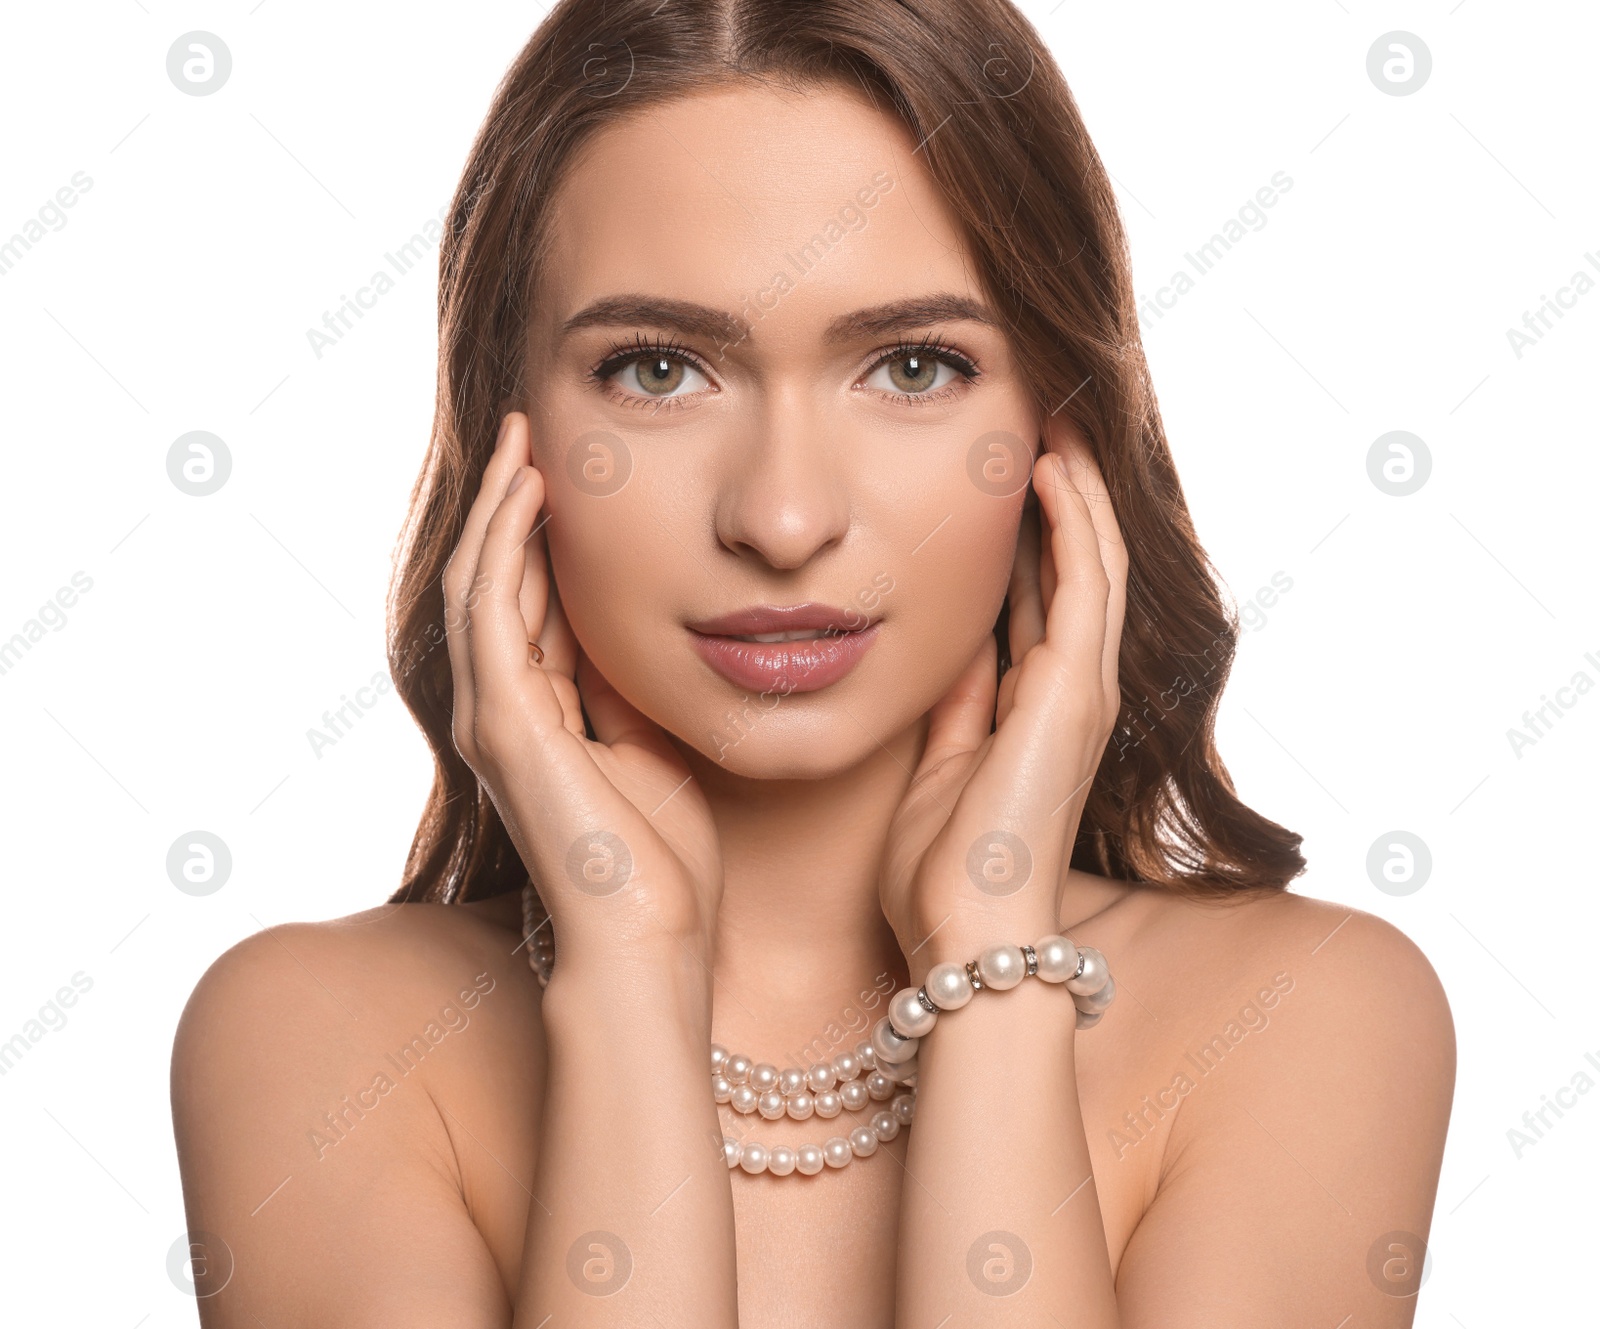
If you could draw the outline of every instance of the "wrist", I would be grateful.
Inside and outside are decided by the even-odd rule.
[[[933,1029],[919,1040],[917,1061],[922,1068],[938,1064],[942,1055],[970,1069],[976,1058],[1010,1066],[1046,1047],[1069,1051],[1076,1043],[1079,1013],[1071,995],[1058,984],[1043,983],[1031,976],[1012,989],[979,993],[961,1009],[942,1013]]]
[[[609,943],[588,946],[564,934],[557,944],[557,958],[540,1002],[546,1031],[558,1040],[569,1033],[591,1035],[598,1029],[659,1030],[684,1027],[709,1044],[710,1035],[712,980],[709,952],[666,935],[621,949]]]

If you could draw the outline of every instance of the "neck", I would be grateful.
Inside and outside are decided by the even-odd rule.
[[[757,1057],[804,1065],[856,1047],[884,1011],[887,994],[907,982],[907,965],[878,901],[878,873],[890,821],[911,780],[926,739],[927,717],[879,745],[857,765],[823,779],[759,779],[739,775],[674,738],[709,803],[723,851],[724,885],[715,933],[714,1040]]]

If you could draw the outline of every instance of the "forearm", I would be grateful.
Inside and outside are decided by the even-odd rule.
[[[1066,989],[1029,977],[1010,990],[979,992],[962,1008],[944,1013],[918,1047],[915,1121],[909,1137],[899,1232],[896,1320],[900,1326],[950,1324],[1021,1326],[1071,1324],[1077,1329],[1114,1329],[1118,1325],[1114,1286],[1078,1097],[1074,1047],[1076,1010]]]
[[[710,977],[680,954],[655,964],[611,956],[594,965],[568,950],[543,996],[548,1073],[514,1328],[660,1325],[664,1329],[735,1329],[737,1318],[733,1202],[709,1080]]]

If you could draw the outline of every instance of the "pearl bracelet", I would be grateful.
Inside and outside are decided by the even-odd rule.
[[[1115,997],[1115,984],[1103,954],[1093,947],[1078,948],[1069,938],[1051,933],[1031,945],[998,944],[983,951],[976,960],[962,965],[950,961],[932,966],[919,989],[903,988],[890,1001],[889,1012],[875,1024],[870,1041],[880,1073],[899,1083],[914,1075],[919,1041],[933,1028],[940,1013],[964,1006],[977,990],[1009,990],[1030,975],[1051,983],[1064,983],[1077,1008],[1076,1029],[1085,1030],[1097,1024]]]

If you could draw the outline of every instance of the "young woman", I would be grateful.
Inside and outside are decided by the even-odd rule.
[[[1190,524],[1141,352],[1127,250],[1108,179],[1047,48],[1004,1],[565,0],[552,11],[504,79],[467,165],[443,240],[439,406],[391,602],[391,671],[435,753],[438,774],[401,887],[387,905],[334,922],[273,927],[226,952],[199,983],[176,1036],[172,1092],[202,1320],[208,1327],[1039,1325],[1172,1329],[1411,1323],[1455,1076],[1451,1014],[1427,959],[1383,920],[1285,891],[1302,866],[1298,837],[1239,802],[1211,737],[1236,630]]]

